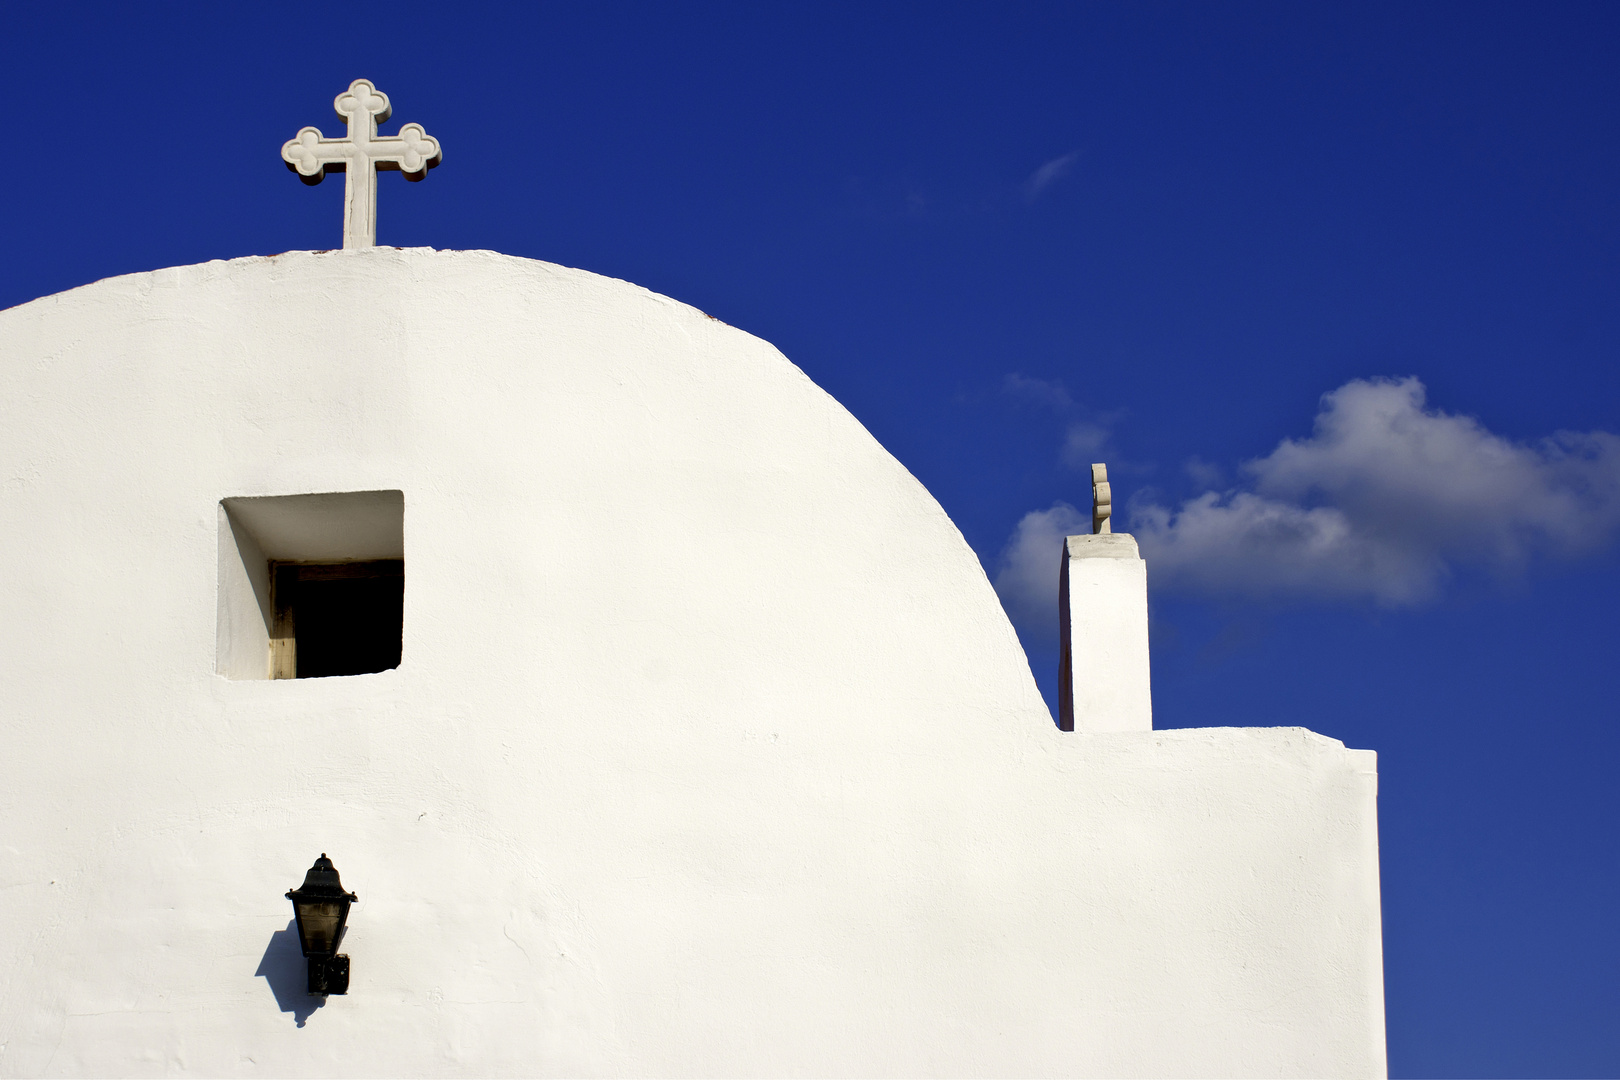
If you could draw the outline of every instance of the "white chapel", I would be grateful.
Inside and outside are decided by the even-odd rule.
[[[298,131],[282,158],[305,181],[344,172],[344,249],[236,259],[112,278],[0,312],[0,821],[0,1076],[1377,1076],[1385,1066],[1375,756],[1301,728],[1152,728],[1144,565],[1130,536],[1109,531],[1107,478],[1098,470],[1095,530],[1051,553],[1063,637],[1062,714],[1055,724],[980,562],[937,502],[860,424],[775,348],[696,309],[617,279],[492,252],[375,247],[378,168],[422,179],[444,154],[418,124],[381,136],[389,99],[363,79],[336,99],[347,136]]]

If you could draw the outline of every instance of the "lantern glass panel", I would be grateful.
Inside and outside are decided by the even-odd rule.
[[[337,938],[347,903],[342,900],[323,900],[304,901],[297,905],[301,935],[307,952],[311,954],[333,954],[338,946]]]

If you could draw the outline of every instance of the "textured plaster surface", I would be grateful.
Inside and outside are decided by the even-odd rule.
[[[991,1074],[1368,1075],[1384,1070],[1374,758],[1298,728],[1062,734],[1047,715],[1012,630],[972,552],[929,493],[845,411],[769,345],[688,307],[617,280],[486,252],[373,249],[216,262],[109,280],[0,312],[0,732],[0,1073],[7,1075]],[[373,676],[274,682],[218,675],[222,498],[396,489],[403,493],[406,591],[402,666]],[[351,917],[352,992],[322,1004],[306,996],[285,892],[323,850],[361,898]]]

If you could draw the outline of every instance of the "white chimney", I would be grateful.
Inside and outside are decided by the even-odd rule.
[[[1111,732],[1152,730],[1152,720],[1146,598],[1146,569],[1133,536],[1110,532],[1111,494],[1103,464],[1092,465],[1094,493],[1093,534],[1066,537],[1060,572],[1061,661],[1059,691],[1059,727],[1066,731]]]

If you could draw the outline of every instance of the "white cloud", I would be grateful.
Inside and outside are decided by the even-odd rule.
[[[1391,606],[1418,602],[1432,596],[1448,567],[1434,552],[1391,544],[1365,534],[1340,508],[1321,506],[1308,508],[1246,492],[1204,493],[1172,511],[1153,503],[1132,507],[1132,528],[1145,558],[1149,559],[1155,587],[1205,592],[1326,597],[1367,596]]]
[[[1066,536],[1091,531],[1090,511],[1083,513],[1067,503],[1059,502],[1048,509],[1029,513],[1022,518],[1000,555],[994,586],[1008,615],[1025,635],[1033,635],[1034,640],[1056,640],[1058,632],[1057,587],[1063,541]]]
[[[1037,168],[1024,183],[1025,202],[1032,202],[1048,187],[1066,175],[1079,156],[1079,151],[1074,151],[1051,160]]]
[[[1399,380],[1355,380],[1324,396],[1311,437],[1284,441],[1268,456],[1244,464],[1245,488],[1201,494],[1173,509],[1148,500],[1130,505],[1131,527],[1151,565],[1156,586],[1214,593],[1366,599],[1390,606],[1412,605],[1435,596],[1454,567],[1475,566],[1498,572],[1514,572],[1537,554],[1572,555],[1606,546],[1620,525],[1620,438],[1608,433],[1560,433],[1532,444],[1493,435],[1476,420],[1429,409],[1419,379]]]
[[[1310,437],[1284,440],[1267,456],[1242,464],[1240,486],[1208,491],[1172,507],[1149,498],[1130,501],[1130,527],[1149,563],[1152,588],[1217,595],[1370,602],[1393,607],[1416,605],[1437,596],[1454,570],[1465,566],[1511,574],[1538,556],[1572,556],[1606,547],[1620,530],[1620,437],[1606,432],[1561,433],[1527,444],[1495,435],[1474,419],[1429,408],[1419,379],[1355,380],[1324,396]],[[1063,536],[1090,530],[1089,514],[1061,502],[1024,516],[1001,553],[994,585],[1014,623],[1033,641],[1055,636],[1058,568]],[[1193,458],[1187,470],[1196,477],[1218,477],[1215,467]]]

